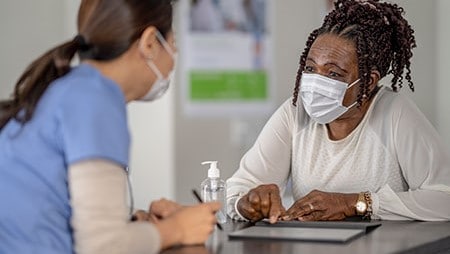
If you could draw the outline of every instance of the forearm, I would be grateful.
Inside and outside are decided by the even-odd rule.
[[[450,194],[444,190],[426,190],[422,189],[412,190],[405,192],[401,192],[395,193],[387,184],[372,196],[373,201],[374,218],[379,218],[385,220],[411,220],[434,221],[443,221],[450,220]]]
[[[235,208],[236,200],[250,190],[262,184],[275,184],[279,187],[281,195],[283,193],[290,173],[291,161],[292,134],[293,130],[294,120],[293,112],[295,112],[289,100],[282,104],[264,127],[255,143],[252,147],[242,158],[239,168],[232,177],[227,180],[227,210],[231,218],[241,220],[245,218],[239,216]]]
[[[239,211],[237,207],[238,202],[242,196],[241,194],[235,194],[237,195],[228,196],[227,201],[227,208],[228,216],[234,220],[241,221],[248,221]]]
[[[69,184],[71,199],[72,215],[71,224],[73,229],[75,248],[77,253],[156,253],[160,250],[161,242],[160,235],[157,228],[148,222],[129,222],[128,208],[126,204],[126,172],[119,166],[107,161],[97,160],[92,160],[73,164],[69,169]]]
[[[263,183],[257,179],[252,177],[245,169],[241,167],[232,177],[227,180],[227,197],[226,201],[227,209],[228,216],[234,220],[243,221],[248,221],[245,217],[241,215],[237,209],[237,204],[240,198],[246,194],[247,194],[249,190],[254,188]],[[244,157],[243,161],[245,159],[245,155]]]

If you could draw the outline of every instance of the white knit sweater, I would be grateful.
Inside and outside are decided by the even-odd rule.
[[[287,100],[274,114],[265,126],[253,147],[245,154],[236,173],[227,181],[228,189],[228,214],[235,219],[244,219],[235,211],[235,204],[239,197],[260,184],[276,183],[284,191],[288,178],[292,180],[292,196],[297,200],[315,189],[330,192],[355,193],[369,190],[372,194],[374,218],[389,220],[406,220],[411,219],[432,221],[450,219],[450,149],[444,146],[433,127],[415,105],[406,97],[383,86],[376,96],[360,124],[345,139],[334,141],[329,139],[326,125],[319,124],[310,119],[299,100],[298,107],[291,106],[291,100]]]

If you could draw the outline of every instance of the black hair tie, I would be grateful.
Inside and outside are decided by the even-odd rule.
[[[82,35],[79,34],[74,37],[73,41],[77,44],[80,51],[85,51],[89,49],[90,49],[90,45],[87,43],[85,39]]]

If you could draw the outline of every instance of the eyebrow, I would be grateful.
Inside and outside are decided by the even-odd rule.
[[[328,62],[324,65],[326,66],[328,65],[332,65],[334,66],[346,73],[347,73],[349,72],[345,69],[339,66],[337,63],[333,62]],[[311,58],[309,57],[305,60],[308,61],[308,60],[313,62],[313,63],[317,65],[317,63]]]

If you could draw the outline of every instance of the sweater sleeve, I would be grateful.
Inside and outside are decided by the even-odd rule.
[[[435,221],[450,220],[450,149],[446,147],[433,127],[415,105],[408,98],[403,98],[393,105],[396,109],[392,116],[393,151],[394,149],[404,177],[408,185],[409,189],[403,192],[395,192],[387,185],[382,187],[378,192],[373,194],[374,202],[374,215],[382,219],[389,220],[412,220]]]
[[[294,118],[294,113],[295,108],[290,104],[290,100],[288,100],[275,112],[264,127],[252,148],[245,154],[241,160],[239,168],[232,177],[227,180],[227,210],[230,217],[236,220],[246,220],[238,212],[236,208],[236,204],[237,200],[251,189],[263,184],[277,184],[283,194],[290,171],[291,153],[292,145],[292,129]]]
[[[69,185],[71,200],[72,214],[71,223],[73,231],[74,244],[76,253],[158,253],[160,249],[160,236],[158,230],[151,223],[145,222],[129,222],[129,211],[126,203],[127,197],[126,174],[125,170],[116,164],[103,160],[86,160],[74,164],[69,167]]]

